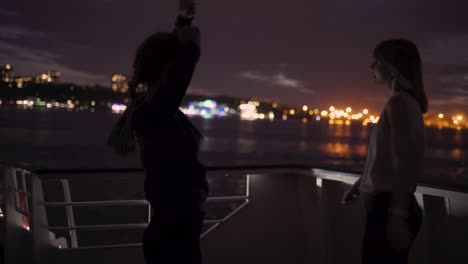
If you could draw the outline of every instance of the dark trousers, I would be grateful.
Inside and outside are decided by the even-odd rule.
[[[365,195],[366,215],[366,223],[363,242],[362,263],[365,264],[403,264],[407,263],[410,248],[404,252],[393,250],[387,238],[386,229],[389,208],[391,200],[391,193],[380,193],[378,194],[371,194]],[[416,201],[414,195],[412,195],[408,221],[410,231],[411,231],[415,238],[422,224],[422,211]]]
[[[152,217],[151,221],[144,234],[143,245],[143,251],[145,260],[147,264],[201,264],[200,237],[203,224],[204,213],[200,212],[193,212],[195,213],[172,214],[165,214],[157,213]]]

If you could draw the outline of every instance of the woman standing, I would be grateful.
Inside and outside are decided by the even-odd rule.
[[[124,155],[135,149],[134,134],[140,148],[141,158],[145,172],[144,192],[154,212],[151,221],[144,234],[143,245],[144,256],[147,263],[167,264],[171,263],[197,264],[201,262],[201,258],[199,242],[204,216],[203,206],[208,192],[205,167],[198,161],[198,150],[202,136],[191,122],[179,109],[180,105],[188,87],[200,56],[200,30],[192,25],[195,13],[195,3],[191,0],[180,0],[180,10],[173,32],[161,32],[152,35],[141,44],[137,51],[133,67],[133,77],[129,85],[132,102],[113,130],[109,139],[109,143],[117,153]]]
[[[354,201],[362,194],[365,200],[366,210],[366,223],[363,244],[362,263],[390,263],[394,264],[407,263],[409,251],[422,223],[422,213],[414,197],[417,181],[422,172],[425,140],[424,123],[422,114],[427,112],[428,104],[424,89],[422,77],[422,65],[418,49],[412,42],[402,39],[395,39],[381,42],[374,50],[374,61],[371,66],[375,82],[390,89],[391,95],[385,106],[378,123],[371,133],[364,173],[349,191],[345,193],[342,202],[348,204]]]

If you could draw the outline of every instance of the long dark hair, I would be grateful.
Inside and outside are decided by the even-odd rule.
[[[428,101],[425,93],[422,74],[422,63],[420,54],[415,44],[408,40],[404,39],[392,39],[384,41],[377,46],[374,51],[374,55],[375,59],[382,63],[390,69],[401,86],[404,87],[404,90],[414,97],[419,104],[422,113],[426,113],[428,110]]]
[[[175,34],[167,32],[160,32],[152,35],[142,42],[137,50],[133,65],[133,75],[131,80],[129,83],[129,92],[132,99],[136,99],[136,88],[141,83],[146,83],[150,88],[150,84],[156,81],[163,67],[169,63],[175,56],[178,45],[178,39]]]

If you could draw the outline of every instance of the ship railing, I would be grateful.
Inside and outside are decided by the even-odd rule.
[[[1,213],[0,218],[6,225],[3,237],[6,263],[34,263],[34,260],[46,259],[52,247],[56,250],[78,250],[87,248],[79,246],[76,230],[119,230],[133,228],[144,228],[149,222],[151,209],[148,202],[143,200],[98,201],[72,202],[69,183],[67,178],[78,174],[123,173],[140,173],[144,171],[140,168],[130,169],[60,170],[33,170],[16,166],[1,165],[0,180],[2,191],[2,199],[0,205]],[[209,220],[204,222],[213,226],[204,232],[203,236],[227,221],[249,204],[250,194],[250,177],[257,174],[267,174],[302,175],[314,177],[317,187],[321,188],[329,182],[338,182],[350,185],[354,183],[360,175],[360,171],[336,171],[332,169],[322,169],[300,165],[278,165],[270,166],[209,167],[208,171],[228,174],[233,173],[246,175],[247,179],[245,195],[207,198],[209,202],[243,202],[236,209],[221,219]],[[422,184],[417,187],[416,197],[424,212],[435,225],[439,217],[454,216],[468,216],[468,194],[467,190]],[[132,224],[106,225],[87,225],[81,226],[75,224],[74,208],[92,206],[148,206],[148,217],[146,223]],[[45,202],[42,181],[60,180],[65,194],[65,202]],[[46,208],[62,207],[66,209],[68,225],[56,227],[48,225]],[[65,238],[55,238],[54,231],[64,231],[70,232],[70,247]],[[134,246],[140,246],[140,244],[119,244],[114,245],[91,247],[92,248],[114,248]],[[18,247],[24,247],[31,244],[32,254],[18,255]]]

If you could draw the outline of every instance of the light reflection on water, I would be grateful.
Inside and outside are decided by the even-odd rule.
[[[348,157],[352,154],[350,144],[336,143],[329,143],[325,144],[324,150],[323,150],[326,155],[337,156]]]
[[[461,159],[463,155],[462,154],[462,150],[457,148],[458,149],[453,149],[451,152],[451,157],[454,159]]]

